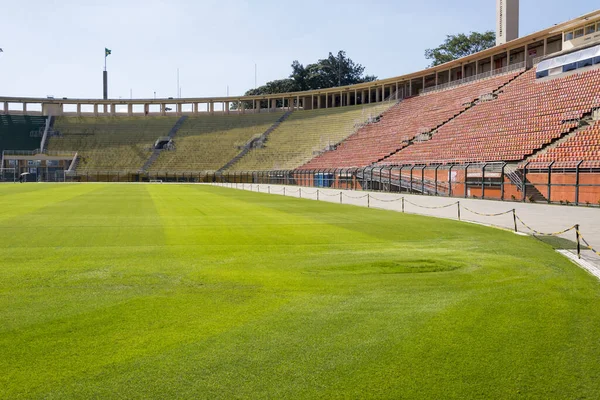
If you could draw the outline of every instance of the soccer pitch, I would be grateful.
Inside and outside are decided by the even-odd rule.
[[[600,398],[600,282],[535,239],[468,223],[200,185],[85,184],[0,184],[0,398],[225,398]]]

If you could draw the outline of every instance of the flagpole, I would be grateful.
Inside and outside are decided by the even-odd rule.
[[[107,62],[107,50],[105,47],[105,64],[103,74],[103,99],[108,99],[108,89]],[[105,111],[106,113],[106,108],[107,106],[105,105]]]

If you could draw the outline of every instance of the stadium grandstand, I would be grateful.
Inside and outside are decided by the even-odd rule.
[[[358,187],[417,192],[440,195],[482,196],[494,194],[495,198],[557,202],[563,200],[597,203],[600,196],[600,141],[597,122],[600,117],[600,10],[520,38],[510,16],[495,47],[412,74],[349,86],[303,92],[241,97],[113,100],[107,99],[1,98],[2,170],[13,170],[13,177],[26,172],[38,180],[148,180],[152,179],[225,180],[251,172],[285,171],[289,177],[312,175],[302,184],[315,184],[315,177],[327,170],[336,176],[329,184],[341,184],[342,173],[362,182]],[[407,170],[419,169],[422,177],[403,177]],[[383,184],[383,169],[388,172],[387,186]],[[552,196],[550,186],[559,186]]]

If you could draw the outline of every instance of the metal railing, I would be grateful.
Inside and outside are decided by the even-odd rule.
[[[519,70],[524,69],[526,65],[524,61],[519,63],[513,64],[502,68],[493,70],[469,77],[464,78],[439,85],[423,89],[420,94],[426,94],[437,91],[445,90],[453,87],[472,82],[508,73]]]

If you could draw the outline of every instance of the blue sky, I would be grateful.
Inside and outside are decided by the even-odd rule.
[[[401,1],[305,0],[297,3],[280,1],[132,0],[24,0],[3,3],[0,18],[0,73],[0,95],[42,97],[46,96],[98,98],[102,96],[103,47],[109,47],[113,53],[108,59],[110,97],[135,98],[165,97],[177,95],[176,70],[180,68],[180,83],[183,97],[221,96],[226,94],[237,95],[254,86],[254,64],[258,65],[258,85],[289,75],[291,62],[296,59],[305,64],[327,56],[329,51],[346,50],[350,58],[366,66],[367,73],[386,78],[423,69],[428,63],[422,55],[426,48],[435,47],[443,41],[446,34],[495,29],[495,0],[475,1],[456,0],[451,3],[439,0]],[[520,34],[524,35],[598,9],[597,0],[557,1],[521,0]]]

